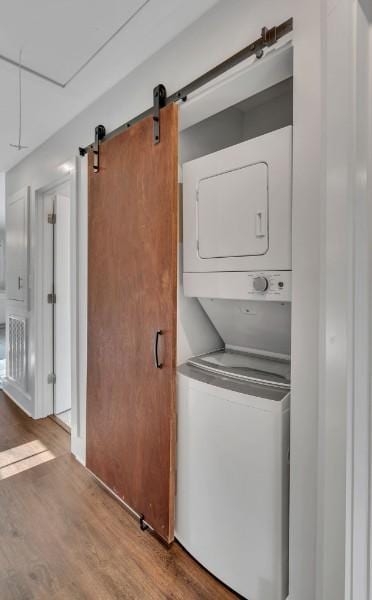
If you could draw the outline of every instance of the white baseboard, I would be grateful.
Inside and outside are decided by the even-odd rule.
[[[23,405],[21,400],[17,399],[14,394],[9,389],[5,383],[3,388],[2,389],[5,395],[9,397],[26,415],[32,418],[33,418],[32,415],[28,409]]]
[[[85,441],[83,438],[74,436],[73,431],[71,433],[71,452],[77,460],[79,462],[85,467],[86,466],[85,453],[86,455]]]

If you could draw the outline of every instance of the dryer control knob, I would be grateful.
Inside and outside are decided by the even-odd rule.
[[[269,285],[269,282],[267,278],[263,276],[258,276],[253,278],[253,286],[254,290],[260,292],[264,292],[268,289]]]

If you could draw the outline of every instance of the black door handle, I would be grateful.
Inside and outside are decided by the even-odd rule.
[[[155,367],[159,369],[161,369],[163,367],[163,363],[159,363],[158,352],[158,344],[159,338],[162,334],[163,333],[162,330],[158,329],[156,332],[154,342],[154,359]]]

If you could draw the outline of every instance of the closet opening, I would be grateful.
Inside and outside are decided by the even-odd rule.
[[[284,600],[288,593],[289,567],[289,472],[290,386],[291,382],[292,172],[293,82],[290,46],[267,55],[267,62],[255,63],[231,83],[230,103],[225,87],[217,101],[213,96],[218,90],[202,93],[180,107],[181,129],[179,139],[180,175],[180,208],[177,352],[177,488],[175,519],[175,538],[203,566],[224,583],[247,598]]]

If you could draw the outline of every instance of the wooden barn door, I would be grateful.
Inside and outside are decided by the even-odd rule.
[[[88,307],[87,455],[87,467],[118,496],[138,514],[167,542],[173,541],[174,532],[175,456],[175,391],[176,335],[178,136],[178,107],[172,104],[161,110],[161,138],[159,144],[153,144],[153,119],[149,117],[137,123],[126,131],[100,145],[100,169],[94,174],[92,152],[89,157]]]

